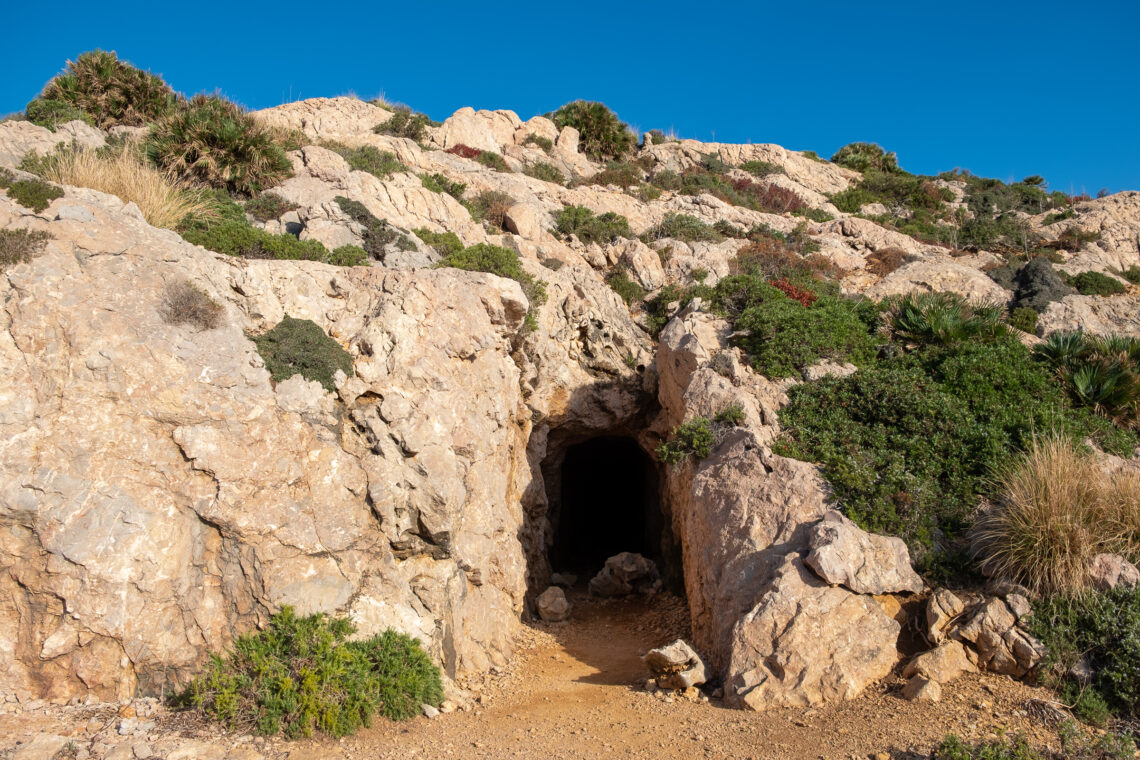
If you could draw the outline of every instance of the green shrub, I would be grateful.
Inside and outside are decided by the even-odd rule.
[[[195,225],[184,228],[180,233],[186,241],[219,253],[253,259],[271,259],[327,261],[328,251],[323,244],[315,240],[302,241],[292,235],[286,234],[275,235],[250,225],[243,220],[235,221],[226,220],[212,225]]]
[[[841,147],[831,158],[831,162],[856,171],[865,172],[872,169],[883,172],[892,172],[898,169],[897,156],[892,152],[885,152],[882,147],[874,143],[856,142]]]
[[[646,291],[636,282],[629,278],[628,273],[622,268],[618,268],[607,277],[607,283],[623,300],[628,305],[641,300],[645,297]]]
[[[20,205],[30,209],[38,214],[47,208],[53,200],[63,197],[64,193],[61,188],[38,179],[24,180],[14,180],[9,172],[0,177],[0,188],[6,189],[8,197]]]
[[[566,185],[566,178],[559,169],[550,163],[542,162],[536,162],[525,167],[523,171],[527,175],[543,181],[561,185]]]
[[[424,187],[432,192],[449,194],[456,199],[462,201],[463,194],[466,188],[466,184],[448,179],[447,177],[438,173],[433,174],[426,174],[420,175],[421,182]]]
[[[791,212],[793,216],[798,216],[806,218],[819,223],[830,221],[834,219],[833,215],[822,209],[805,207]]]
[[[213,329],[220,325],[224,312],[223,308],[205,292],[186,280],[180,280],[169,283],[165,288],[161,312],[162,317],[168,324],[177,325],[188,324],[200,330]]]
[[[39,126],[48,128],[53,131],[60,125],[75,120],[80,120],[94,127],[95,121],[91,115],[70,103],[58,100],[49,100],[42,98],[37,98],[26,104],[25,113],[28,121]]]
[[[759,177],[764,177],[776,174],[786,174],[785,168],[778,164],[760,160],[751,160],[740,165],[740,169]]]
[[[146,141],[146,153],[152,163],[185,179],[208,187],[225,189],[232,193],[252,195],[279,182],[291,174],[291,163],[282,148],[275,144],[269,131],[239,106],[216,95],[197,95],[182,109],[163,118],[152,127]]]
[[[856,302],[840,298],[824,297],[814,299],[809,307],[790,297],[776,287],[766,284],[759,286],[758,302],[746,308],[734,322],[735,331],[747,331],[747,335],[739,339],[739,345],[747,351],[756,370],[772,379],[787,377],[822,359],[865,364],[874,354],[877,341]]]
[[[504,159],[500,154],[489,151],[481,151],[475,160],[479,163],[498,172],[509,172],[511,171]]]
[[[1038,312],[1028,307],[1016,307],[1011,312],[1009,320],[1009,324],[1016,329],[1032,335],[1036,333],[1036,327],[1038,319]]]
[[[722,236],[712,227],[699,219],[691,215],[668,212],[661,223],[646,233],[644,237],[649,241],[667,238],[689,242],[706,241],[715,242],[721,240]]]
[[[1117,272],[1121,277],[1133,284],[1140,284],[1140,266],[1133,264],[1127,269]]]
[[[78,55],[76,61],[69,61],[64,71],[48,83],[37,100],[66,104],[90,115],[98,128],[105,129],[118,125],[144,126],[165,116],[175,110],[179,100],[170,87],[159,77],[119,60],[114,52],[95,50]],[[29,104],[30,109],[41,114],[60,113],[60,107],[55,105],[45,106]]]
[[[801,155],[806,158],[817,161],[822,162],[827,162],[819,156],[816,151],[812,150],[804,150],[806,151],[801,151]]]
[[[1123,336],[1111,336],[1091,338],[1082,333],[1051,333],[1044,342],[1033,348],[1034,356],[1050,367],[1069,393],[1074,403],[1121,422],[1134,423],[1140,408],[1140,340]]]
[[[514,198],[502,191],[484,190],[464,203],[473,219],[483,222],[496,230],[503,231],[507,212],[516,202]]]
[[[1086,243],[1095,242],[1100,239],[1100,232],[1086,231],[1074,226],[1066,229],[1058,238],[1058,243],[1062,248],[1072,251],[1078,251],[1084,247]]]
[[[710,422],[706,417],[694,417],[675,428],[668,440],[662,442],[657,448],[656,452],[660,460],[667,465],[677,465],[685,461],[691,456],[701,459],[708,457],[715,442]]]
[[[1088,593],[1078,596],[1058,596],[1035,602],[1030,623],[1031,632],[1046,646],[1047,656],[1040,670],[1056,687],[1067,682],[1073,687],[1077,686],[1070,674],[1073,665],[1082,660],[1091,668],[1093,675],[1090,687],[1108,707],[1123,717],[1134,718],[1140,715],[1140,619],[1140,589],[1117,588],[1113,591]]]
[[[647,141],[649,144],[656,145],[663,144],[669,141],[669,139],[661,129],[650,129],[646,134]]]
[[[559,129],[569,126],[578,130],[580,135],[580,150],[593,160],[619,159],[632,151],[636,143],[636,139],[630,128],[602,103],[580,100],[564,105],[549,116]]]
[[[286,200],[278,194],[265,192],[245,202],[245,211],[259,221],[264,222],[279,218],[286,213],[298,209],[298,204]]]
[[[932,756],[933,760],[1131,760],[1137,748],[1131,736],[1109,732],[1099,735],[1080,728],[1073,720],[1066,720],[1059,726],[1060,752],[1036,751],[1031,747],[1023,736],[1004,737],[970,746],[953,735],[947,736]]]
[[[361,247],[353,245],[343,245],[330,252],[325,260],[327,263],[339,266],[368,266],[371,256]]]
[[[537,280],[524,270],[516,252],[502,247],[481,243],[447,255],[435,265],[439,267],[449,267],[471,271],[485,272],[512,279],[519,283],[530,304],[525,325],[526,329],[532,330],[537,326],[536,311],[546,300],[545,282]]]
[[[373,133],[395,136],[419,141],[424,137],[427,126],[436,126],[427,115],[414,112],[406,108],[397,108],[389,119],[373,128]]]
[[[47,232],[18,229],[0,229],[0,274],[16,264],[28,262],[42,251],[51,236]]]
[[[462,242],[454,232],[434,232],[425,228],[420,228],[413,231],[424,243],[430,246],[443,256],[447,256],[461,252],[464,247]]]
[[[651,185],[660,189],[674,192],[682,190],[683,183],[681,175],[671,170],[664,169],[654,173],[650,179]]]
[[[1086,271],[1073,276],[1069,283],[1079,294],[1086,295],[1108,296],[1120,294],[1126,292],[1126,287],[1117,280],[1107,275],[1093,271]]]
[[[381,151],[374,147],[366,145],[355,148],[351,148],[338,143],[324,143],[325,147],[337,153],[343,157],[352,169],[366,172],[384,180],[393,174],[407,171],[407,167],[399,161],[395,154],[387,151]]]
[[[724,408],[714,416],[714,422],[734,426],[738,426],[744,421],[745,417],[743,406],[735,402]]]
[[[523,141],[522,145],[534,145],[548,154],[552,153],[554,146],[554,142],[549,138],[531,133]]]
[[[361,203],[342,196],[333,198],[343,212],[365,228],[363,234],[363,250],[374,259],[383,260],[388,245],[395,244],[400,251],[416,250],[416,246],[408,237],[392,227],[387,221],[376,217]]]
[[[412,637],[390,630],[366,640],[348,641],[355,628],[347,618],[329,618],[321,613],[299,618],[288,605],[272,617],[266,630],[239,637],[226,657],[213,655],[205,673],[193,681],[176,701],[226,725],[231,730],[256,732],[267,736],[283,732],[288,739],[323,733],[337,738],[369,725],[377,713],[397,721],[418,715],[423,704],[439,705],[443,696],[440,672]]]
[[[580,241],[586,244],[594,242],[602,244],[614,241],[619,238],[632,238],[627,218],[613,212],[607,212],[595,217],[593,211],[585,206],[566,206],[555,215],[555,231],[564,236],[576,235]]]
[[[1014,292],[1013,308],[1029,308],[1040,313],[1047,309],[1049,304],[1074,292],[1053,268],[1050,262],[1044,258],[1033,258],[1018,268],[1008,266],[996,268],[988,272],[989,276],[1001,286]]]
[[[1007,326],[1001,319],[1001,308],[996,306],[972,304],[964,297],[955,293],[936,292],[908,294],[893,302],[889,310],[887,322],[895,338],[909,343],[946,345],[972,339],[994,340],[1007,334]]]
[[[956,735],[948,735],[931,756],[935,760],[1050,760],[1045,756],[1033,749],[1023,735],[1018,735],[1010,739],[1002,738],[982,743],[972,747],[963,743]]]
[[[334,379],[337,370],[341,370],[350,378],[353,374],[353,359],[349,353],[312,321],[285,316],[273,329],[252,338],[274,382],[280,382],[300,373],[306,380],[319,382],[328,392],[335,390]]]
[[[577,183],[604,186],[614,186],[625,188],[636,186],[642,183],[644,176],[644,172],[640,165],[633,162],[611,162],[607,164],[606,168],[587,179]]]

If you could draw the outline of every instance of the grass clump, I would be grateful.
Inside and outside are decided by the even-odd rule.
[[[724,238],[711,226],[691,215],[668,212],[661,223],[645,233],[645,240],[652,241],[667,238],[688,242],[696,242],[700,241],[717,242]]]
[[[51,237],[48,233],[41,231],[32,231],[20,229],[0,229],[0,273],[17,264],[26,263],[41,252]]]
[[[709,456],[716,439],[711,424],[707,418],[697,416],[683,423],[674,429],[668,439],[659,444],[656,451],[659,459],[667,465],[679,465],[692,456],[702,460]]]
[[[1133,264],[1127,269],[1117,272],[1117,274],[1132,284],[1140,284],[1140,265]]]
[[[454,181],[439,173],[420,175],[421,182],[424,187],[432,192],[450,195],[457,200],[462,201],[462,197],[466,187],[465,183]]]
[[[272,617],[266,630],[239,637],[226,657],[214,655],[204,675],[193,681],[176,701],[226,725],[230,729],[294,738],[323,733],[337,738],[369,725],[377,713],[394,720],[407,719],[419,713],[423,704],[439,705],[443,696],[440,673],[414,638],[390,630],[362,641],[348,641],[355,628],[347,618],[330,618],[322,614],[299,617],[288,606]]]
[[[867,258],[866,263],[867,271],[880,277],[885,277],[896,270],[905,263],[915,260],[915,256],[895,247],[888,247],[874,252]]]
[[[1089,295],[1106,296],[1122,294],[1126,291],[1126,287],[1116,279],[1102,273],[1093,271],[1085,271],[1072,277],[1068,284],[1075,289],[1082,295]]]
[[[8,197],[20,205],[37,213],[46,209],[53,200],[63,197],[64,193],[61,188],[38,179],[24,180],[16,180],[11,172],[0,168],[0,188],[5,189]]]
[[[162,171],[151,166],[133,145],[123,144],[98,150],[73,146],[42,157],[25,158],[24,167],[47,180],[61,184],[90,188],[114,195],[123,201],[135,203],[150,225],[174,230],[186,217],[210,215],[210,202],[202,194],[191,189],[169,172]]]
[[[255,219],[262,222],[277,219],[290,211],[296,210],[299,206],[295,203],[289,201],[274,193],[264,192],[245,203],[245,211]]]
[[[607,278],[607,284],[623,299],[627,306],[644,298],[646,294],[646,290],[629,277],[625,269],[618,267]]]
[[[95,50],[78,55],[76,61],[68,61],[65,70],[46,85],[37,100],[29,104],[29,111],[42,118],[51,115],[67,115],[67,106],[87,114],[97,127],[105,130],[117,125],[144,126],[173,112],[179,104],[177,96],[161,78],[118,59],[114,52]]]
[[[214,329],[220,325],[224,312],[223,308],[205,292],[185,279],[166,284],[160,313],[164,321],[172,325],[189,325],[200,330]]]
[[[418,238],[444,256],[460,253],[465,246],[454,232],[434,232],[425,228],[413,230]]]
[[[628,221],[625,217],[613,212],[607,212],[597,216],[588,207],[571,205],[564,208],[555,215],[555,231],[564,236],[576,235],[581,242],[588,244],[595,242],[601,244],[612,242],[620,238],[633,238]]]
[[[523,169],[524,174],[546,182],[562,185],[566,184],[566,178],[558,168],[551,164],[546,162],[537,162],[528,165]]]
[[[353,373],[353,361],[351,355],[311,320],[293,318],[286,315],[273,329],[252,338],[274,382],[281,382],[297,374],[302,375],[306,380],[319,382],[328,392],[335,390],[334,380],[336,371],[340,370],[351,377]]]
[[[380,179],[385,179],[396,173],[407,171],[407,167],[399,161],[395,154],[387,151],[381,151],[374,147],[366,145],[354,148],[335,143],[325,143],[325,147],[341,155],[353,170],[363,171],[372,174]]]
[[[482,151],[475,157],[475,161],[497,172],[510,172],[511,170],[506,163],[504,158],[498,153],[490,151]]]
[[[1140,556],[1140,475],[1124,470],[1107,477],[1093,455],[1068,437],[1034,438],[1026,453],[997,464],[994,475],[997,484],[993,507],[979,518],[974,530],[974,551],[985,574],[1011,580],[1041,594],[1075,596],[1088,590],[1088,567],[1095,554],[1116,553],[1137,562]]]
[[[183,179],[206,187],[217,188],[243,195],[252,195],[283,180],[291,174],[291,164],[283,149],[273,141],[270,131],[237,105],[219,96],[200,94],[191,99],[187,106],[163,118],[152,127],[146,141],[146,155],[154,165]]]
[[[481,243],[447,255],[435,266],[440,267],[448,267],[472,271],[485,272],[512,279],[519,283],[530,304],[525,323],[526,330],[534,330],[537,326],[536,309],[546,301],[545,282],[536,279],[524,270],[516,252],[499,246]]]
[[[549,117],[559,129],[569,126],[578,130],[580,137],[580,150],[594,161],[618,160],[632,151],[636,144],[636,137],[626,124],[619,119],[608,107],[601,103],[578,100],[562,106]]]
[[[496,230],[503,230],[507,213],[515,203],[515,199],[503,191],[486,190],[479,193],[464,203],[473,219],[486,223]]]
[[[764,177],[776,174],[786,174],[785,168],[781,165],[770,162],[759,160],[753,160],[742,163],[739,168],[749,173],[759,177]]]
[[[521,145],[534,145],[548,154],[552,153],[554,146],[554,142],[549,138],[532,133],[527,135]]]

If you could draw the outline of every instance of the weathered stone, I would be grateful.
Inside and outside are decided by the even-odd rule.
[[[978,656],[978,665],[985,670],[1019,677],[1025,675],[1035,667],[1044,653],[1043,645],[1023,630],[1017,627],[1017,619],[1003,600],[993,596],[978,606],[959,623],[950,627],[950,635],[971,643]]]
[[[946,589],[937,589],[928,599],[925,616],[927,637],[932,644],[939,644],[944,640],[946,626],[966,609],[965,602],[952,592]]]
[[[655,563],[639,554],[630,552],[623,552],[607,559],[604,568],[590,580],[588,587],[591,595],[603,597],[624,596],[635,593],[644,594],[653,594],[661,588],[660,574]]]
[[[906,666],[902,675],[907,678],[917,675],[942,683],[947,683],[968,672],[976,672],[977,668],[968,659],[963,644],[958,641],[948,641],[933,649],[915,656]]]
[[[914,675],[904,687],[902,692],[903,698],[912,701],[940,702],[942,695],[941,687],[938,681],[926,678],[920,675]]]
[[[551,586],[536,598],[536,607],[541,618],[548,622],[557,622],[569,619],[571,606],[567,599],[563,590],[557,586]]]
[[[1092,558],[1088,572],[1090,582],[1093,587],[1102,590],[1111,590],[1121,586],[1128,588],[1135,587],[1140,581],[1140,573],[1135,566],[1122,556],[1116,554],[1102,553]]]
[[[704,684],[709,679],[709,673],[704,662],[696,651],[683,640],[679,639],[668,645],[651,650],[643,658],[648,668],[655,677],[655,683],[658,687],[668,689],[686,689]]]
[[[925,585],[911,566],[905,542],[898,538],[868,534],[836,510],[831,510],[811,529],[809,544],[811,550],[805,561],[821,578],[832,585],[843,585],[858,593],[878,594],[903,592],[920,593]]]

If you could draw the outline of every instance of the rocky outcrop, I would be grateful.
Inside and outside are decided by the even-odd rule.
[[[1094,334],[1114,334],[1140,336],[1140,294],[1127,294],[1119,296],[1107,297],[1071,295],[1052,303],[1038,316],[1037,329],[1038,335],[1046,335],[1054,331],[1084,331]]]
[[[809,543],[810,551],[804,562],[821,578],[832,585],[842,585],[857,593],[877,595],[906,592],[914,594],[921,593],[925,585],[912,568],[905,543],[899,538],[872,535],[863,531],[838,511],[830,510],[810,531]]]
[[[602,570],[589,581],[588,587],[591,595],[602,597],[618,597],[633,594],[652,594],[661,589],[661,578],[656,564],[642,555],[630,552],[623,552],[607,559]]]
[[[80,120],[71,121],[56,127],[55,131],[35,125],[28,121],[10,120],[0,123],[0,168],[17,169],[27,153],[36,153],[42,155],[50,153],[59,145],[68,146],[74,144],[86,148],[98,148],[105,145],[106,139],[104,133]]]

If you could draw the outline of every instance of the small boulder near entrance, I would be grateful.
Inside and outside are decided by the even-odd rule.
[[[557,586],[549,586],[536,600],[536,608],[543,621],[550,622],[558,622],[566,620],[570,616],[571,606],[565,595],[563,589]]]
[[[705,664],[697,652],[682,639],[678,639],[671,644],[651,650],[643,658],[647,666],[655,677],[656,685],[661,688],[679,690],[704,684],[708,679],[708,672]]]
[[[662,585],[659,571],[655,563],[642,555],[630,552],[623,552],[607,559],[604,568],[588,583],[589,591],[592,596],[607,597],[627,596],[634,593],[645,594],[653,594],[660,590]]]

